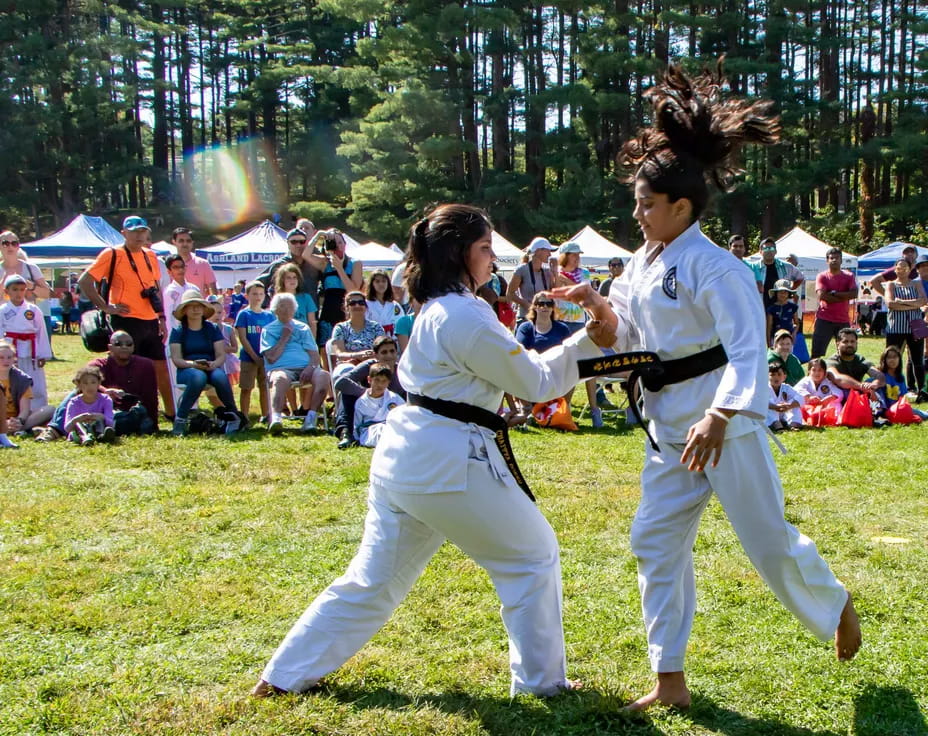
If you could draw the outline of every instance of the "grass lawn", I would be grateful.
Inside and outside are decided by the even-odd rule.
[[[853,663],[837,663],[830,644],[813,639],[774,599],[748,563],[718,503],[707,508],[696,545],[699,604],[687,665],[695,705],[686,713],[657,708],[643,719],[625,717],[618,708],[651,686],[629,531],[638,498],[644,435],[622,427],[591,430],[587,418],[576,435],[536,430],[513,434],[523,468],[562,544],[568,672],[586,683],[586,691],[549,700],[508,697],[507,642],[487,575],[449,544],[443,547],[387,626],[316,694],[255,701],[245,696],[295,617],[348,563],[360,537],[370,450],[336,452],[332,437],[268,436],[256,429],[234,438],[138,438],[90,448],[22,441],[20,451],[1,453],[6,473],[0,503],[0,734],[338,734],[571,734],[694,734],[816,736],[896,736],[928,734],[928,639],[923,628],[928,608],[928,500],[924,462],[928,427],[840,430],[780,435],[791,451],[777,457],[786,489],[786,516],[811,537],[855,596],[864,631],[864,648]],[[64,360],[48,365],[52,397],[62,397],[74,368],[88,358],[76,338],[55,337],[55,349]],[[876,340],[862,340],[863,352],[872,358],[880,348]]]

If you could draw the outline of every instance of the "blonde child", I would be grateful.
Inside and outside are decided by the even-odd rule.
[[[46,382],[44,368],[46,361],[52,357],[52,353],[43,313],[36,305],[26,300],[27,282],[21,275],[11,275],[4,280],[4,287],[9,300],[0,306],[0,330],[5,338],[13,343],[18,359],[18,367],[32,379],[32,396],[30,410],[37,411],[48,405]]]
[[[31,377],[24,371],[17,367],[17,355],[13,342],[0,338],[0,398],[5,414],[5,422],[0,422],[0,433],[10,432],[16,437],[26,437],[33,428],[46,424],[51,418],[55,408],[47,405],[36,411],[31,410],[33,399],[33,382]],[[0,446],[9,447],[14,445],[9,439],[0,439]]]
[[[95,366],[84,366],[76,372],[73,381],[78,391],[77,395],[68,401],[65,412],[65,429],[71,442],[85,446],[92,445],[96,441],[111,442],[115,439],[114,410],[113,400],[101,388],[103,377],[99,368]]]

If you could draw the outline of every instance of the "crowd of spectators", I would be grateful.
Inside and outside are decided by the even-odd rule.
[[[174,435],[186,435],[203,396],[209,398],[225,432],[233,433],[251,422],[253,390],[258,389],[259,418],[273,435],[283,432],[287,418],[299,421],[304,432],[315,432],[328,411],[340,449],[374,443],[387,411],[405,400],[398,365],[420,307],[403,289],[402,263],[391,273],[376,270],[364,281],[363,264],[345,255],[345,239],[337,230],[318,230],[305,219],[287,234],[287,251],[250,284],[239,280],[232,289],[220,290],[209,262],[195,255],[194,232],[178,226],[170,238],[177,252],[161,260],[150,250],[151,231],[141,217],[131,216],[123,222],[124,245],[104,250],[76,281],[78,297],[67,287],[60,300],[63,332],[70,331],[80,311],[95,307],[107,315],[112,331],[106,356],[91,361],[74,375],[75,389],[53,406],[45,387],[44,362],[52,358],[49,323],[35,302],[53,293],[39,270],[19,253],[15,233],[1,233],[5,301],[0,307],[0,389],[0,446],[31,435],[43,443],[66,438],[81,445],[110,441],[118,435],[154,433],[159,416],[158,398]],[[878,421],[902,397],[918,404],[926,400],[924,319],[928,311],[928,257],[916,258],[914,248],[868,286],[877,296],[850,313],[859,291],[854,276],[842,268],[842,252],[832,248],[815,283],[816,309],[809,356],[802,327],[804,278],[793,259],[779,259],[773,239],[762,240],[757,261],[747,261],[747,239],[733,234],[728,250],[752,269],[765,310],[770,386],[768,426],[777,431],[802,428],[805,409],[831,403],[838,410],[852,391],[866,396]],[[550,289],[591,281],[579,244],[569,241],[558,247],[540,236],[530,243],[525,260],[507,280],[498,272],[478,291],[525,348],[541,352],[555,347],[585,323],[586,315],[574,305],[553,300]],[[858,331],[885,336],[886,345],[877,367],[857,354]],[[585,383],[594,428],[602,425],[602,407],[612,407],[593,379]],[[510,424],[530,421],[532,397],[506,397]],[[618,258],[610,260],[608,277],[596,287],[605,296],[626,265]]]

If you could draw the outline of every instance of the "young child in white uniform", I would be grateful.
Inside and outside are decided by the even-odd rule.
[[[502,616],[509,636],[511,691],[551,696],[574,685],[567,679],[562,625],[559,550],[553,530],[521,486],[519,471],[504,459],[493,426],[506,423],[496,414],[505,392],[537,401],[560,397],[579,381],[578,360],[603,355],[597,346],[614,341],[611,328],[595,322],[542,355],[524,350],[475,291],[490,278],[493,255],[489,220],[481,210],[465,205],[439,206],[411,230],[405,279],[411,296],[423,304],[398,368],[401,383],[407,391],[407,403],[390,412],[371,461],[367,519],[360,548],[345,574],[323,591],[290,630],[265,669],[252,694],[262,697],[283,691],[304,692],[351,657],[386,622],[446,538],[488,571],[502,602]]]
[[[369,368],[368,382],[370,387],[357,400],[355,404],[353,423],[355,438],[362,447],[375,447],[384,428],[388,413],[393,409],[405,403],[403,399],[388,388],[393,373],[388,366],[381,363],[375,363]]]
[[[769,382],[770,392],[766,422],[771,431],[798,430],[802,429],[802,418],[801,407],[803,403],[803,399],[793,387],[786,383],[786,373],[783,364],[779,362],[771,362],[768,367]]]
[[[810,360],[808,364],[808,375],[793,386],[803,399],[803,404],[819,404],[831,401],[836,401],[840,403],[843,392],[838,386],[828,379],[826,374],[827,366],[823,358],[818,357]]]
[[[53,357],[45,323],[44,316],[38,307],[25,299],[27,284],[26,280],[17,274],[5,278],[4,287],[10,300],[0,305],[0,333],[14,344],[18,360],[17,366],[32,379],[32,392],[31,409],[36,412],[49,404],[48,400],[44,367],[47,360]]]
[[[641,480],[642,498],[631,531],[631,546],[637,560],[650,663],[658,678],[656,688],[628,707],[639,711],[656,702],[685,708],[692,700],[684,676],[684,657],[696,607],[693,549],[700,516],[715,492],[748,556],[776,597],[821,639],[835,634],[838,658],[852,658],[860,644],[859,626],[849,595],[819,555],[813,542],[784,520],[783,492],[764,427],[768,394],[764,312],[752,276],[740,261],[702,234],[698,220],[709,199],[709,181],[723,184],[736,167],[732,156],[742,142],[771,143],[778,139],[779,125],[769,113],[770,105],[729,99],[719,105],[720,77],[707,72],[692,81],[673,64],[659,84],[648,92],[654,106],[654,126],[623,146],[623,164],[635,170],[635,216],[648,243],[634,254],[622,277],[613,281],[608,304],[588,286],[558,289],[558,298],[570,298],[616,329],[615,351],[622,352],[636,348],[654,352],[662,361],[681,360],[680,381],[644,393],[645,412],[659,449],[649,446]]]

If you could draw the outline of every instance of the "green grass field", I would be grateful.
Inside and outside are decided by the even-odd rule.
[[[225,438],[134,438],[112,446],[41,445],[25,439],[20,450],[1,453],[5,469],[0,502],[0,734],[333,734],[501,734],[694,734],[814,736],[896,736],[928,734],[928,639],[923,628],[928,604],[928,472],[923,469],[928,428],[840,429],[781,435],[791,452],[777,457],[787,493],[786,517],[812,538],[857,599],[865,645],[853,663],[837,663],[830,645],[814,640],[775,600],[749,565],[718,503],[709,504],[696,545],[699,606],[689,651],[688,674],[695,705],[685,713],[658,708],[642,719],[626,717],[618,709],[651,685],[628,532],[637,501],[644,435],[624,428],[590,429],[588,418],[575,435],[530,429],[513,437],[522,466],[562,544],[568,672],[586,683],[585,691],[548,700],[508,697],[507,645],[494,592],[484,572],[447,544],[385,628],[315,695],[253,701],[246,694],[291,623],[349,561],[360,537],[370,450],[336,452],[333,437],[268,436],[257,430]],[[87,358],[76,338],[54,338],[61,361],[48,365],[53,398],[62,396],[75,367]],[[871,357],[880,349],[876,340],[864,340],[864,352]]]

